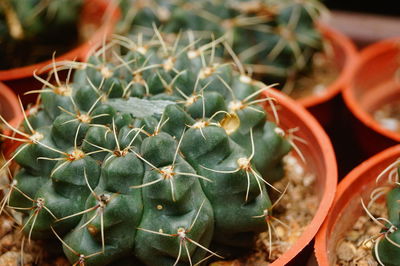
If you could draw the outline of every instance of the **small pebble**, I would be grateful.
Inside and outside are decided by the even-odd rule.
[[[349,262],[353,260],[355,256],[356,252],[356,247],[355,249],[354,245],[349,242],[344,241],[342,242],[341,242],[336,250],[338,258],[341,260]]]

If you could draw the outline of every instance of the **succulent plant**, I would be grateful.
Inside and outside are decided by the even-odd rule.
[[[5,69],[42,60],[45,56],[47,59],[58,45],[60,53],[62,46],[72,45],[76,43],[78,38],[77,29],[77,24],[80,11],[83,0],[2,0],[0,3],[0,68]],[[40,49],[32,50],[35,47],[40,47]],[[24,55],[19,57],[18,54]]]
[[[64,252],[72,264],[107,265],[131,256],[148,265],[184,265],[198,263],[212,256],[228,256],[231,249],[251,247],[255,234],[266,230],[272,206],[268,190],[275,189],[271,183],[283,176],[282,159],[292,148],[291,139],[269,118],[259,103],[274,101],[259,95],[270,87],[249,77],[239,64],[237,73],[231,63],[218,63],[215,58],[216,42],[198,46],[194,42],[187,46],[178,43],[170,47],[158,32],[150,42],[143,42],[140,36],[136,39],[118,37],[90,57],[87,63],[70,62],[61,68],[69,68],[67,82],[60,82],[54,65],[55,85],[38,77],[46,86],[40,92],[40,103],[29,110],[23,129],[13,128],[17,135],[9,138],[23,142],[11,158],[20,165],[2,204],[24,213],[24,230],[29,238],[61,240]],[[75,73],[71,82],[71,73],[74,68]]]
[[[216,0],[193,1],[189,0],[123,0],[121,4],[125,13],[125,18],[120,27],[120,31],[145,32],[151,32],[153,25],[161,28],[163,32],[173,40],[182,32],[189,30],[198,38],[209,40],[211,31],[215,38],[223,38],[227,40],[239,58],[241,62],[248,64],[255,73],[268,74],[263,77],[270,82],[283,82],[295,79],[298,73],[306,71],[310,59],[315,52],[322,49],[322,37],[315,23],[324,8],[318,0],[233,0],[226,1]],[[221,56],[230,54],[221,52]]]
[[[362,201],[362,203],[364,208],[369,216],[374,222],[382,227],[382,230],[379,235],[373,238],[374,242],[373,250],[373,254],[379,265],[395,266],[400,264],[400,259],[397,254],[399,253],[400,249],[400,225],[400,209],[399,205],[400,197],[400,189],[398,181],[400,170],[400,160],[397,160],[390,165],[377,177],[377,181],[389,172],[388,185],[379,187],[371,193],[371,200],[368,207],[381,196],[385,194],[386,203],[388,218],[381,217],[375,218]]]

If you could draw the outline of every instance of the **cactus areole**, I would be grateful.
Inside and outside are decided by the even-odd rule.
[[[184,265],[200,263],[211,257],[227,257],[232,249],[251,247],[256,233],[268,230],[265,213],[270,212],[271,202],[267,192],[273,188],[272,183],[284,176],[282,159],[291,149],[291,141],[275,123],[268,120],[266,112],[259,104],[266,101],[272,105],[273,99],[259,97],[260,93],[271,88],[254,80],[244,72],[235,72],[232,64],[217,62],[215,56],[216,42],[198,46],[194,43],[182,45],[178,41],[172,46],[167,45],[158,32],[152,40],[144,43],[141,36],[132,39],[118,37],[101,48],[86,63],[68,62],[61,68],[75,71],[74,75],[69,75],[66,83],[60,82],[54,66],[55,85],[43,80],[45,87],[40,93],[40,102],[25,120],[24,129],[14,129],[18,134],[13,138],[22,142],[12,157],[20,166],[10,186],[10,192],[6,198],[9,207],[24,213],[24,230],[29,238],[57,240],[71,263],[89,265],[118,264],[120,259],[132,258],[148,265]]]

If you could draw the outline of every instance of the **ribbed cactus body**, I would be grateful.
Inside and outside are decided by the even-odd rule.
[[[218,256],[210,248],[211,244],[226,247],[251,247],[255,233],[268,229],[263,213],[271,207],[268,191],[272,181],[283,177],[282,158],[292,148],[273,122],[267,121],[267,114],[259,105],[259,94],[269,87],[235,71],[230,64],[220,64],[212,58],[213,45],[198,47],[169,46],[161,40],[144,43],[118,39],[114,41],[123,47],[110,44],[110,55],[103,56],[102,50],[89,59],[88,63],[70,63],[71,67],[76,68],[73,82],[46,87],[42,92],[40,105],[34,108],[25,124],[27,142],[22,144],[15,153],[21,168],[14,180],[14,189],[10,199],[10,206],[23,209],[26,225],[23,230],[34,238],[51,239],[59,238],[63,245],[65,254],[72,263],[83,262],[87,265],[107,265],[128,257],[134,257],[147,265],[194,264],[211,255]]]

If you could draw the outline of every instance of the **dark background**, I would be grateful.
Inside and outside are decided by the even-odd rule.
[[[324,0],[325,6],[326,4],[329,9],[340,10],[353,11],[358,12],[362,12],[378,14],[395,16],[400,17],[400,0],[377,0],[373,1],[369,0]]]

